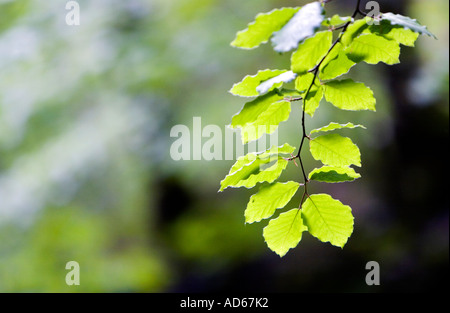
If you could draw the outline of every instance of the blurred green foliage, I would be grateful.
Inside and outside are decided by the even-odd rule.
[[[313,238],[304,238],[304,246],[282,262],[268,250],[261,235],[261,225],[244,225],[244,210],[251,191],[217,193],[220,181],[233,161],[172,161],[169,156],[171,127],[179,123],[192,127],[193,116],[201,116],[203,125],[214,124],[225,127],[244,103],[226,91],[245,75],[266,68],[286,68],[289,63],[288,55],[273,56],[269,46],[248,53],[229,47],[237,30],[243,29],[257,13],[283,6],[302,5],[308,1],[239,0],[118,0],[80,1],[81,25],[71,27],[65,24],[65,1],[0,1],[0,292],[141,292],[239,290],[299,291],[306,290],[368,290],[364,283],[364,265],[368,260],[378,259],[390,282],[408,282],[412,272],[435,278],[427,269],[448,264],[448,241],[441,237],[449,227],[445,204],[423,224],[420,238],[411,236],[411,230],[398,223],[397,207],[384,192],[386,178],[379,175],[377,164],[385,164],[386,151],[396,154],[395,128],[397,100],[391,92],[386,68],[363,67],[352,75],[371,85],[378,101],[377,114],[341,113],[324,103],[313,120],[306,121],[311,128],[322,126],[331,114],[337,122],[362,123],[368,127],[356,139],[367,164],[363,178],[353,186],[336,186],[329,190],[355,209],[357,227],[345,253],[330,247],[318,247]],[[403,81],[413,98],[405,101],[415,110],[428,110],[430,119],[436,121],[437,135],[447,134],[448,104],[448,1],[399,1],[410,14],[428,27],[439,39],[420,38],[416,50],[405,48],[403,62],[414,74]],[[410,197],[425,201],[430,194],[425,187],[422,195],[408,189],[412,181],[432,178],[422,161],[405,169],[403,178],[388,177],[394,187],[404,191]],[[280,142],[298,143],[300,108],[294,108],[291,122],[281,124]],[[81,270],[81,286],[67,286],[65,264],[72,260],[79,262]],[[344,14],[351,11],[352,1],[332,1],[329,10]],[[343,278],[344,265],[356,268]],[[294,167],[286,175],[299,175]],[[307,160],[307,167],[314,168],[313,160]]]

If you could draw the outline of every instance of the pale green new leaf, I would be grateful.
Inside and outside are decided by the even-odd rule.
[[[246,49],[252,49],[257,47],[263,43],[265,43],[269,40],[273,33],[279,31],[294,15],[300,8],[282,8],[273,10],[267,13],[261,13],[256,16],[255,21],[249,24],[247,29],[238,32],[236,38],[231,44],[233,46]]]
[[[371,89],[367,87],[362,83],[357,83],[350,79],[338,81],[331,81],[325,84],[324,85],[324,91],[326,100],[341,109],[354,111],[361,110],[370,110],[375,111],[375,106],[376,102]]]
[[[355,128],[360,127],[365,129],[366,128],[362,125],[355,125],[352,123],[341,124],[333,122],[332,122],[326,126],[319,128],[311,130],[311,134],[319,132],[326,132],[335,130],[339,129],[348,128]]]
[[[309,196],[302,206],[302,216],[309,233],[323,242],[330,242],[331,244],[342,248],[346,243],[353,232],[354,218],[350,206],[344,205],[339,201],[326,194],[317,194]]]
[[[245,212],[245,217],[246,223],[258,222],[262,220],[270,217],[275,213],[276,209],[284,208],[289,201],[290,201],[297,191],[300,185],[296,182],[291,181],[284,183],[276,183],[262,187],[256,194],[251,197]]]
[[[263,235],[267,244],[270,249],[282,257],[292,248],[295,248],[301,240],[302,236],[302,232],[307,230],[307,227],[304,225],[301,212],[297,209],[294,209],[287,212],[283,213],[277,218],[270,221],[263,231]]]
[[[349,59],[357,63],[363,61],[369,64],[376,64],[380,62],[383,62],[389,65],[396,64],[400,62],[399,58],[400,54],[400,46],[396,41],[385,39],[384,37],[373,34],[363,34],[354,39],[350,46],[345,49],[346,53]]]
[[[299,92],[303,92],[307,90],[313,81],[314,75],[313,73],[305,73],[305,74],[297,76],[296,80],[295,81],[295,87]],[[320,82],[317,78],[315,81],[315,84],[319,85],[321,83]]]
[[[234,84],[229,92],[235,95],[245,97],[251,97],[258,96],[261,94],[257,90],[258,86],[260,86],[262,82],[264,82],[270,79],[278,76],[288,71],[286,70],[266,70],[258,71],[258,73],[254,75],[249,75],[245,77],[241,82]],[[281,86],[282,82],[274,83],[271,87],[266,90],[266,92],[270,91]]]
[[[365,17],[367,18],[357,20],[348,26],[347,30],[345,32],[342,36],[340,41],[343,45],[345,47],[349,46],[355,38],[359,36],[368,26],[367,22],[372,19],[368,17]]]
[[[311,116],[313,116],[317,108],[318,108],[323,97],[323,88],[321,85],[317,86],[318,85],[313,85],[313,86],[308,94],[304,100],[305,110],[305,112]]]
[[[272,104],[281,100],[285,97],[275,91],[272,91],[251,101],[246,103],[243,107],[240,112],[233,116],[231,126],[233,128],[242,127],[248,124],[254,123],[262,113],[264,113]]]
[[[313,38],[309,38],[299,45],[297,51],[292,54],[291,61],[291,70],[298,74],[302,74],[306,73],[314,67],[327,53],[332,43],[332,32],[328,31],[318,32]]]
[[[241,133],[242,143],[245,144],[251,141],[258,139],[265,134],[270,134],[274,132],[278,127],[279,123],[286,121],[289,117],[291,110],[291,103],[288,101],[277,101],[279,102],[272,103],[265,111],[261,113],[253,123],[242,126]]]
[[[314,159],[318,160],[327,165],[339,167],[343,167],[352,165],[361,166],[361,157],[359,148],[354,144],[350,138],[344,137],[338,134],[327,134],[310,140],[310,151]]]
[[[425,34],[431,37],[436,38],[435,35],[428,31],[426,26],[424,26],[418,23],[416,19],[412,19],[406,16],[403,16],[399,14],[395,14],[388,12],[389,13],[384,13],[380,16],[382,20],[387,20],[393,25],[397,25],[410,29],[415,32],[422,34]]]
[[[320,72],[319,76],[321,80],[330,80],[342,75],[346,74],[356,63],[349,59],[344,51],[342,43],[337,43],[334,48],[324,61],[320,68]]]
[[[361,33],[372,33],[383,37],[389,40],[393,40],[400,44],[407,46],[413,47],[420,34],[415,32],[410,29],[397,25],[392,25],[388,20],[382,20],[377,24],[373,24],[366,29]]]
[[[321,25],[324,18],[324,11],[320,2],[316,1],[305,5],[296,13],[282,29],[274,34],[271,41],[276,52],[287,52],[297,47],[300,42],[312,36]]]
[[[287,144],[286,144],[281,147],[274,147],[261,153],[250,153],[244,156],[240,157],[232,167],[229,173],[221,182],[220,192],[229,187],[241,187],[252,188],[258,183],[263,182],[267,182],[271,183],[279,177],[289,162],[282,157],[283,154],[291,155],[295,148]]]
[[[328,18],[322,22],[322,25],[325,26],[329,27],[332,26],[338,26],[344,24],[352,19],[350,16],[344,17],[342,17],[336,14],[329,18]]]
[[[361,177],[360,174],[356,173],[354,169],[349,167],[344,167],[322,166],[324,167],[314,169],[309,175],[309,179],[321,182],[332,183],[349,182]]]

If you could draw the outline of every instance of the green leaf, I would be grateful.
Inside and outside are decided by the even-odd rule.
[[[325,98],[335,106],[341,109],[354,111],[359,110],[370,110],[375,111],[375,106],[376,102],[371,89],[367,87],[362,83],[357,83],[350,79],[338,81],[330,81],[324,85]]]
[[[341,167],[349,166],[353,164],[359,167],[361,166],[361,158],[359,148],[354,144],[350,138],[344,137],[338,134],[327,134],[310,140],[310,150],[314,159],[318,160],[327,165]]]
[[[261,114],[262,114],[274,103],[280,101],[285,97],[274,91],[272,91],[251,101],[246,103],[243,107],[240,112],[233,116],[231,126],[233,128],[241,127],[255,122]]]
[[[380,16],[382,20],[387,20],[393,25],[397,25],[410,29],[415,32],[422,34],[425,34],[431,37],[436,38],[436,36],[427,30],[427,27],[422,25],[418,23],[416,19],[412,19],[406,16],[403,16],[399,14],[395,14],[388,12],[389,13],[384,13]]]
[[[296,182],[291,181],[286,183],[276,183],[261,187],[258,193],[251,197],[246,209],[245,214],[246,223],[258,222],[262,220],[270,217],[275,213],[276,209],[284,208],[296,193],[300,185]]]
[[[294,209],[287,212],[283,213],[277,218],[270,221],[263,231],[263,235],[267,244],[270,249],[282,257],[287,253],[289,249],[296,247],[301,240],[302,236],[302,232],[307,230],[307,228],[303,223],[301,211],[297,209]]]
[[[356,173],[353,168],[347,167],[342,167],[324,166],[320,168],[317,168],[310,172],[309,179],[321,182],[332,183],[346,182],[353,181],[356,179],[361,177],[360,174]]]
[[[258,86],[263,82],[287,72],[287,70],[263,70],[252,76],[249,75],[245,77],[241,82],[234,84],[230,91],[230,93],[238,96],[249,97],[259,96],[261,94],[257,90]],[[269,87],[266,92],[270,91],[281,86],[283,83],[276,83]]]
[[[334,26],[338,26],[344,24],[352,19],[348,16],[346,17],[342,17],[336,14],[329,18],[328,18],[324,21],[322,23],[323,26],[328,26],[326,27]]]
[[[326,194],[317,194],[309,196],[302,206],[302,216],[310,234],[317,238],[323,242],[330,242],[331,244],[342,248],[347,242],[353,231],[354,218],[350,206],[344,205],[339,201]]]
[[[257,47],[263,43],[265,43],[269,40],[273,33],[281,29],[294,15],[300,8],[282,8],[273,10],[267,13],[261,13],[257,15],[255,21],[249,24],[247,29],[238,32],[236,38],[231,44],[232,46],[247,49],[252,49]]]
[[[348,26],[347,30],[345,32],[342,36],[340,41],[343,45],[345,47],[349,46],[355,38],[359,36],[368,26],[367,21],[371,20],[371,18],[367,17],[363,19],[357,20]]]
[[[304,101],[305,108],[305,112],[311,116],[313,116],[316,110],[319,106],[321,99],[322,101],[323,95],[323,88],[320,84],[319,86],[315,85],[311,88],[311,89],[309,93],[306,97]]]
[[[276,52],[287,52],[297,47],[300,42],[312,36],[321,25],[324,18],[323,11],[323,7],[319,1],[307,4],[300,9],[281,30],[275,33],[272,38],[272,43]]]
[[[279,102],[272,103],[265,111],[261,113],[253,123],[242,126],[241,136],[243,144],[258,139],[265,134],[270,134],[274,132],[278,127],[279,123],[286,121],[289,117],[291,110],[291,103],[288,101],[277,101]]]
[[[240,157],[232,167],[229,173],[221,182],[220,192],[229,187],[240,187],[253,188],[257,183],[264,182],[272,182],[280,176],[282,171],[286,168],[288,161],[283,158],[281,154],[292,154],[295,148],[287,144],[286,144],[281,147],[273,147],[261,153],[250,153],[244,156]]]
[[[327,57],[321,66],[319,76],[321,80],[328,80],[333,79],[344,74],[348,73],[349,71],[356,63],[349,59],[346,54],[343,50],[343,46],[341,43],[337,43],[335,47]]]
[[[345,49],[346,53],[349,59],[357,63],[363,61],[369,64],[376,64],[380,62],[383,62],[390,65],[399,63],[400,47],[396,41],[386,39],[381,36],[373,34],[363,34],[354,39],[350,46]]]
[[[302,74],[306,73],[314,67],[327,53],[332,43],[332,32],[328,31],[319,32],[313,37],[306,40],[301,44],[299,46],[296,52],[294,52],[291,58],[291,67],[292,71],[298,74]]]
[[[373,24],[363,31],[363,33],[370,33],[378,35],[383,37],[389,40],[393,40],[400,44],[407,46],[413,47],[420,34],[415,32],[411,30],[398,25],[392,25],[388,20],[382,20],[377,24]]]
[[[303,92],[307,90],[312,82],[314,77],[314,74],[312,73],[305,73],[305,74],[297,76],[296,80],[295,81],[295,87],[299,92]],[[315,84],[319,85],[321,83],[320,82],[317,78],[315,81]]]
[[[341,124],[333,122],[332,121],[329,125],[319,128],[311,130],[310,134],[311,134],[319,132],[326,132],[344,128],[355,128],[360,127],[365,129],[365,127],[361,125],[354,125],[353,123]]]
[[[260,94],[264,94],[269,91],[280,87],[285,83],[291,82],[293,80],[297,77],[297,74],[296,74],[291,71],[288,71],[261,83],[256,89],[256,91]]]

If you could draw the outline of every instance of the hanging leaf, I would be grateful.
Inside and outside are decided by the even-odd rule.
[[[258,193],[251,197],[245,212],[245,217],[246,223],[258,222],[262,220],[270,217],[275,213],[276,209],[284,208],[295,194],[300,186],[299,183],[293,181],[285,183],[276,183],[261,187]]]
[[[375,64],[382,62],[391,65],[399,63],[400,49],[399,45],[396,41],[385,39],[384,37],[373,34],[363,34],[354,39],[350,46],[345,49],[348,58],[356,63],[363,61],[369,64]]]
[[[247,29],[238,32],[236,38],[231,44],[232,46],[247,49],[253,49],[264,43],[268,42],[273,33],[281,29],[294,15],[300,8],[283,8],[273,10],[267,13],[261,13],[257,15],[255,21],[249,24]]]
[[[352,142],[350,138],[344,137],[338,134],[330,134],[321,136],[314,139],[310,140],[310,150],[314,159],[322,161],[324,164],[332,166],[343,167],[352,165],[361,166],[361,157],[359,148]]]
[[[283,156],[283,154],[291,154],[295,149],[287,144],[286,144],[281,147],[274,147],[262,153],[250,153],[245,156],[240,157],[232,167],[229,173],[221,182],[220,192],[229,187],[240,187],[253,188],[257,183],[264,182],[272,182],[278,178],[286,167],[288,162]]]
[[[356,128],[358,127],[366,129],[365,128],[365,127],[361,125],[354,125],[353,123],[341,124],[333,122],[332,121],[329,125],[319,128],[311,130],[311,134],[319,132],[326,132],[330,131],[335,130],[346,128]]]
[[[324,32],[319,32],[313,37],[307,39],[301,44],[299,46],[296,52],[294,52],[291,58],[291,67],[292,71],[298,74],[305,74],[315,66],[326,54],[332,42],[332,34],[329,30]]]
[[[314,169],[309,175],[309,179],[321,182],[332,183],[349,182],[361,177],[360,174],[356,173],[354,169],[349,167],[342,167],[326,166],[322,166],[324,167]]]
[[[324,85],[325,99],[340,109],[353,111],[362,110],[368,110],[375,111],[375,106],[376,102],[371,89],[367,87],[362,83],[357,83],[350,79],[338,81],[331,81],[325,84]]]
[[[302,207],[302,216],[304,220],[304,223],[308,229],[309,233],[323,242],[330,242],[331,244],[342,248],[346,243],[353,232],[354,218],[351,212],[351,208],[337,200],[326,194],[316,194],[310,196],[304,203]]]
[[[418,23],[416,19],[412,19],[409,17],[398,14],[394,14],[389,12],[388,13],[384,13],[381,15],[381,19],[389,21],[392,25],[398,25],[408,29],[410,29],[415,32],[422,34],[425,34],[431,37],[436,38],[436,36],[427,30],[427,27],[422,25]]]
[[[234,84],[230,91],[234,95],[245,97],[250,97],[259,96],[263,92],[258,92],[257,88],[261,85],[261,83],[271,79],[271,78],[278,77],[279,75],[288,72],[285,70],[263,70],[254,75],[250,76],[250,75],[246,76],[241,82]],[[275,82],[263,93],[265,93],[281,86],[282,82]]]
[[[302,232],[307,230],[307,228],[303,223],[302,215],[299,209],[294,209],[280,215],[277,219],[272,219],[263,231],[263,236],[269,248],[281,257],[283,257],[291,248],[295,248],[301,240],[302,236]]]

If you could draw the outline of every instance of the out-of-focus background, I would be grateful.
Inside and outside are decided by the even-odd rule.
[[[281,259],[267,248],[261,234],[266,222],[245,225],[243,214],[249,197],[258,190],[233,189],[218,193],[219,184],[234,162],[229,160],[173,161],[169,152],[174,139],[169,136],[173,125],[182,124],[192,129],[193,117],[201,117],[202,126],[213,124],[225,128],[245,101],[227,93],[232,84],[261,69],[288,68],[289,56],[274,53],[269,44],[250,51],[235,49],[229,45],[238,30],[244,29],[257,13],[269,11],[276,7],[304,5],[309,1],[279,0],[112,0],[80,1],[80,26],[68,26],[65,21],[67,1],[23,0],[0,0],[0,292],[192,292],[241,291],[264,292],[398,292],[439,290],[441,283],[448,283],[449,245],[448,159],[449,81],[449,2],[444,0],[379,1],[382,11],[399,13],[416,18],[437,36],[438,41],[422,35],[414,48],[402,47],[401,64],[392,67],[360,65],[352,69],[350,77],[363,82],[372,88],[377,99],[377,112],[341,112],[324,101],[313,119],[307,119],[308,128],[325,125],[330,121],[362,123],[368,130],[345,130],[362,149],[362,178],[351,184],[311,185],[311,192],[327,192],[352,207],[355,218],[354,233],[343,250],[320,242],[307,233],[300,244]],[[298,146],[300,108],[294,107],[290,121],[280,124],[279,141]],[[366,267],[368,261],[378,261],[381,271],[381,286],[366,286]],[[329,14],[351,15],[355,1],[336,0],[326,5]],[[73,260],[80,264],[80,286],[67,286],[65,264]],[[300,179],[300,171],[290,164],[282,179]],[[307,157],[305,167],[312,169],[319,164]],[[298,206],[300,193],[289,206]]]

